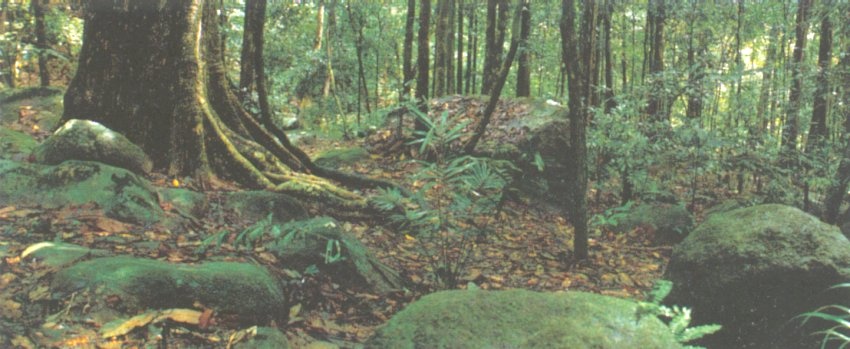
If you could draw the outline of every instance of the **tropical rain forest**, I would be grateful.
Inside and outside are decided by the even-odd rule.
[[[835,0],[0,0],[0,348],[844,348],[850,339],[850,1]]]

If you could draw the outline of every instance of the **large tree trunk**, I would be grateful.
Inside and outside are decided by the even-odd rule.
[[[95,120],[124,135],[143,148],[153,161],[155,168],[172,176],[190,176],[208,185],[220,177],[248,187],[280,191],[305,199],[306,203],[337,208],[326,213],[364,212],[368,210],[367,200],[335,185],[319,175],[356,186],[380,185],[370,180],[342,174],[315,166],[301,150],[291,145],[282,133],[277,139],[241,107],[226,80],[222,59],[216,15],[218,1],[206,0],[153,2],[144,0],[100,0],[87,2],[84,9],[85,20],[84,39],[77,72],[66,93],[63,121],[75,118]]]

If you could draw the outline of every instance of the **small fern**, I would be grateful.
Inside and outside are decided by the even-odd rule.
[[[678,343],[684,344],[714,333],[720,330],[721,326],[717,324],[702,325],[693,327],[689,327],[691,319],[691,309],[689,308],[676,305],[669,307],[660,303],[669,295],[673,287],[673,283],[667,280],[659,280],[654,286],[649,294],[650,298],[648,302],[639,302],[636,312],[636,320],[638,321],[647,315],[656,316],[662,319]],[[684,347],[690,349],[697,349],[703,347],[685,345]]]

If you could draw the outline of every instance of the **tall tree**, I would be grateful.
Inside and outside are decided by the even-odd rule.
[[[449,21],[451,2],[450,0],[440,0],[437,5],[437,15],[435,21],[435,45],[433,72],[433,96],[438,97],[445,95],[448,89],[448,80],[452,78],[449,74],[448,66],[453,58],[452,51],[453,51],[448,38],[452,33]]]
[[[828,135],[827,122],[827,102],[829,94],[831,93],[830,78],[829,79],[832,57],[833,35],[833,29],[829,14],[831,2],[828,0],[823,3],[823,11],[820,32],[820,38],[818,60],[818,69],[816,89],[814,97],[813,108],[806,150],[808,152],[813,151],[822,146]]]
[[[570,123],[570,144],[569,159],[573,164],[565,175],[571,182],[571,191],[564,194],[571,196],[570,218],[574,228],[574,253],[576,259],[582,260],[588,257],[587,181],[587,163],[586,122],[591,112],[594,89],[593,85],[596,60],[596,41],[597,3],[593,0],[581,0],[581,19],[580,28],[576,30],[576,8],[574,0],[562,0],[562,16],[560,29],[562,38],[562,59],[566,67],[568,83],[569,107],[566,112]]]
[[[456,65],[456,71],[455,92],[461,95],[464,91],[464,72],[463,68],[464,44],[464,9],[464,0],[457,0],[457,10],[456,14],[457,22],[457,37],[456,60],[455,67]]]
[[[402,92],[399,97],[400,102],[407,100],[410,96],[411,86],[414,82],[415,72],[412,61],[413,42],[414,36],[415,14],[416,0],[408,0],[405,30],[405,34],[403,46],[403,75]]]
[[[260,188],[289,193],[304,200],[304,204],[325,207],[328,214],[345,216],[370,211],[366,202],[361,196],[328,180],[332,178],[345,185],[356,187],[377,182],[316,166],[304,152],[291,144],[284,134],[278,139],[245,111],[228,84],[220,50],[217,16],[219,2],[214,0],[177,1],[113,0],[95,0],[84,3],[85,30],[77,72],[66,92],[62,121],[78,118],[95,120],[124,135],[143,149],[151,158],[155,169],[173,176],[191,176],[202,184],[216,184],[216,179],[225,178],[247,187]]]
[[[479,122],[476,126],[473,134],[464,146],[464,153],[473,153],[476,146],[484,134],[499,100],[513,61],[517,53],[519,45],[519,32],[520,20],[523,10],[528,4],[528,0],[521,0],[518,4],[513,22],[513,34],[508,52],[494,80],[488,103]]]
[[[664,52],[665,46],[664,35],[664,31],[666,20],[666,11],[665,0],[649,0],[647,14],[647,27],[648,53],[646,59],[648,64],[650,81],[649,93],[646,112],[653,120],[659,121],[663,121],[668,119],[667,93],[665,93],[663,72],[665,68],[664,61]]]
[[[824,206],[823,221],[837,225],[841,206],[847,194],[847,189],[850,182],[850,10],[850,5],[845,3],[841,8],[841,21],[839,21],[839,40],[842,40],[842,49],[839,55],[840,59],[835,71],[836,75],[842,89],[841,98],[841,108],[837,109],[844,120],[843,139],[845,147],[837,170],[831,185],[827,191]]]
[[[38,54],[38,62],[40,82],[40,86],[50,86],[50,77],[48,67],[48,56],[46,51],[49,47],[47,41],[47,37],[45,21],[45,4],[43,0],[32,0],[31,5],[33,11],[35,22],[36,45],[39,49]]]
[[[784,155],[784,161],[786,164],[790,163],[797,150],[797,140],[799,133],[799,116],[802,100],[802,93],[804,76],[803,71],[803,64],[804,54],[807,38],[808,15],[811,4],[811,0],[799,0],[795,28],[795,40],[791,67],[792,83],[789,94],[787,114],[784,126],[782,130],[782,147]]]
[[[490,94],[498,74],[502,59],[504,41],[507,24],[508,0],[488,0],[487,5],[487,12],[485,38],[485,53],[482,77],[481,94]]]
[[[420,5],[419,26],[417,44],[417,82],[415,94],[419,110],[425,112],[428,110],[429,69],[429,56],[430,52],[429,45],[429,38],[430,16],[431,9],[430,0],[421,0]],[[415,128],[418,130],[423,130],[427,128],[426,124],[417,118],[415,122]]]
[[[526,5],[522,10],[520,28],[520,45],[517,71],[516,92],[516,97],[529,97],[531,85],[529,61],[529,38],[531,30],[531,16],[530,1]]]
[[[254,67],[256,52],[256,47],[254,31],[252,30],[260,19],[259,9],[257,5],[260,0],[246,0],[244,10],[245,14],[243,28],[243,35],[240,60],[240,76],[239,85],[240,89],[245,95],[250,96],[254,91],[255,81],[254,83],[255,71]]]
[[[346,6],[346,10],[348,14],[350,27],[355,34],[355,51],[358,68],[358,96],[357,103],[358,107],[357,118],[357,125],[360,126],[361,118],[361,101],[364,101],[367,112],[371,114],[371,108],[369,100],[369,93],[365,75],[365,71],[363,59],[365,40],[363,29],[365,25],[365,19],[362,10],[358,5],[354,10],[349,2]]]

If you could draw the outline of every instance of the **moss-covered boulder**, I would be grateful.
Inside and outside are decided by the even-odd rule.
[[[149,183],[127,170],[95,162],[75,161],[67,161],[55,166],[25,163],[0,159],[0,205],[37,205],[47,208],[94,203],[104,210],[110,217],[124,221],[141,224],[165,223],[166,216],[159,204],[154,190]]]
[[[0,126],[0,159],[9,159],[21,161],[26,159],[38,145],[35,139],[31,136],[22,132],[16,131]]]
[[[319,217],[307,220],[288,223],[283,236],[267,244],[266,248],[282,261],[286,267],[301,270],[311,265],[315,265],[324,273],[330,275],[333,280],[347,287],[362,289],[378,293],[390,292],[402,289],[403,283],[397,272],[381,262],[370,253],[366,247],[350,234],[343,230],[339,222],[330,217]]]
[[[667,300],[670,304],[686,305],[698,309],[693,318],[696,324],[718,323],[724,326],[720,332],[707,338],[705,344],[712,348],[802,348],[815,347],[819,338],[808,334],[819,328],[798,329],[800,322],[792,320],[795,316],[823,305],[843,302],[848,297],[839,290],[827,291],[830,286],[850,280],[850,243],[836,227],[823,223],[816,218],[792,207],[774,204],[767,204],[738,209],[712,215],[674,249],[665,277],[674,283],[674,288]]]
[[[365,149],[361,147],[347,147],[328,150],[317,155],[314,161],[317,165],[336,169],[345,166],[349,166],[370,157],[369,152]]]
[[[192,308],[198,302],[221,313],[236,315],[243,319],[263,322],[274,319],[285,320],[288,310],[284,296],[276,279],[263,268],[254,264],[231,262],[211,262],[194,265],[169,263],[162,261],[122,256],[100,258],[78,263],[55,274],[50,287],[57,298],[77,292],[87,290],[101,296],[117,296],[121,303],[116,306],[128,312],[151,308]]]
[[[652,241],[657,244],[675,244],[681,242],[693,228],[694,222],[694,217],[682,204],[656,203],[645,203],[636,205],[616,219],[616,223],[612,227],[614,231],[623,232],[632,230],[639,227],[647,229],[653,236]]]
[[[471,290],[440,291],[429,295],[413,303],[397,314],[366,343],[367,348],[403,349],[408,348],[570,348],[681,348],[667,327],[655,317],[643,317],[638,321],[636,315],[637,304],[631,301],[582,292],[550,293],[541,293],[524,290],[496,291]]]
[[[118,167],[124,168],[137,173],[148,173],[151,169],[152,163],[147,157],[143,150],[121,134],[117,133],[94,121],[73,119],[68,121],[51,136],[44,141],[35,151],[37,161],[48,164],[58,164],[67,160],[75,160],[94,161]]]
[[[258,221],[267,218],[269,214],[272,214],[272,221],[279,223],[286,222],[297,219],[303,219],[308,217],[307,211],[299,201],[285,194],[267,191],[258,191],[240,191],[227,193],[224,204],[224,209],[233,211],[243,219],[249,221]]]

